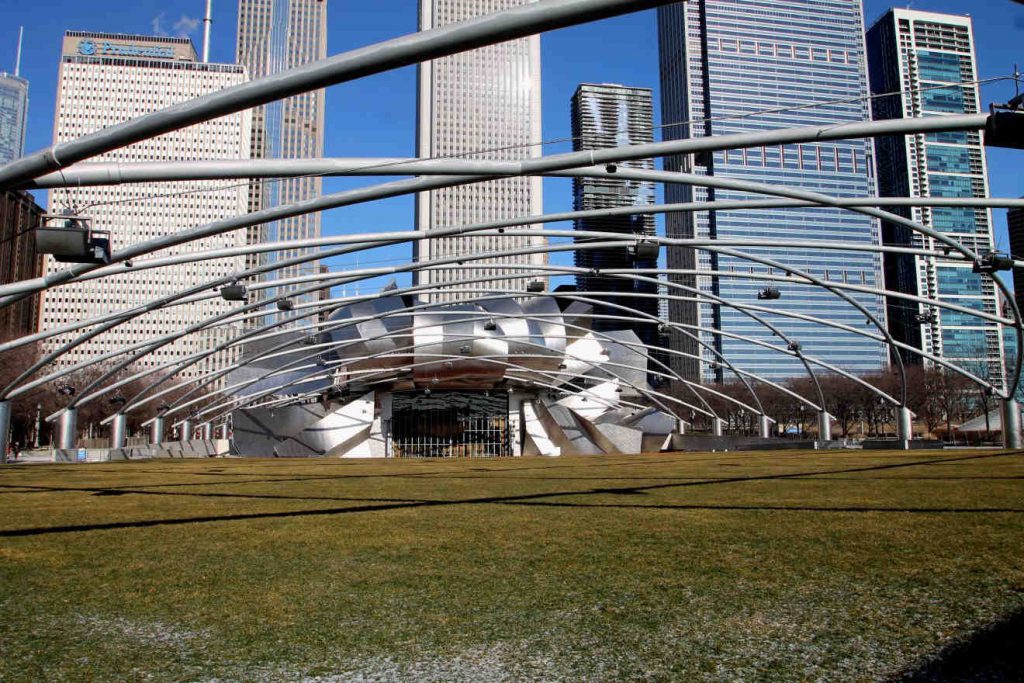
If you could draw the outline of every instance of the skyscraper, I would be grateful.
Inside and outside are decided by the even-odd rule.
[[[694,0],[658,8],[662,91],[662,117],[666,139],[692,138],[821,124],[838,124],[869,119],[861,0]],[[872,253],[828,251],[805,246],[828,239],[874,246],[879,240],[877,220],[837,209],[801,208],[780,210],[711,211],[667,216],[667,232],[670,237],[757,240],[789,249],[743,246],[743,252],[771,259],[829,281],[869,287],[882,286],[881,259]],[[871,142],[862,139],[824,143],[780,145],[666,159],[666,169],[800,188],[843,198],[875,195]],[[739,366],[768,378],[784,378],[804,372],[799,362],[757,344],[781,345],[780,340],[751,317],[728,305],[673,301],[669,308],[672,321],[701,328],[700,338]],[[785,270],[740,258],[684,248],[669,248],[667,258],[669,268],[698,271],[698,277],[673,277],[673,281],[740,304],[758,305],[758,291],[766,285],[750,275],[784,275]],[[769,312],[766,317],[801,345],[803,351],[851,372],[876,370],[887,362],[882,344],[858,335]],[[782,298],[762,304],[769,308],[818,317],[864,329],[864,314],[824,289],[787,284],[775,284]],[[753,199],[758,195],[677,185],[666,186],[666,202]],[[676,350],[702,357],[699,374],[707,381],[723,378],[712,353],[675,331],[670,345]],[[851,294],[871,312],[884,319],[883,301],[871,294]],[[697,376],[697,363],[678,361],[684,375]],[[712,269],[723,275],[699,275]]]
[[[521,159],[540,156],[541,124],[540,47],[539,36],[532,36],[446,57],[419,65],[418,130],[417,150],[420,158]],[[542,191],[540,178],[510,178],[418,194],[415,225],[421,231],[542,213]],[[492,254],[486,259],[471,262],[479,267],[471,272],[455,267],[424,271],[417,274],[417,283],[443,285],[466,279],[495,277],[502,278],[482,283],[450,284],[451,290],[482,287],[525,289],[521,271],[508,266],[512,264],[544,264],[547,258],[541,253],[524,256],[501,254],[516,248],[543,247],[543,238],[470,235],[414,242],[414,260],[421,261],[483,253]],[[419,29],[426,30],[526,4],[533,0],[420,0]],[[453,292],[432,299],[451,300],[457,297]]]
[[[19,33],[15,70],[13,74],[0,71],[0,165],[23,156],[27,122],[29,82],[20,77],[21,47],[21,33]]]
[[[200,63],[188,39],[70,31],[65,34],[58,78],[54,141],[57,145],[114,124],[247,81],[244,66]],[[241,214],[246,211],[247,191],[232,181],[201,181],[178,183],[154,183],[73,188],[50,191],[50,213],[73,209],[92,219],[94,229],[110,230],[114,249]],[[232,257],[74,282],[44,292],[40,326],[44,330],[148,303],[152,300],[216,278],[230,276],[243,268],[243,258]],[[102,162],[154,162],[248,157],[251,114],[247,110],[110,151],[94,160]],[[229,310],[232,305],[216,297],[156,310],[103,334],[60,359],[64,365],[93,360],[97,355],[170,332]],[[209,349],[236,331],[221,327],[192,335],[143,358],[140,366],[148,368]],[[158,252],[162,256],[194,251],[242,246],[245,236],[239,230]],[[188,380],[226,364],[234,354],[221,353],[188,370],[182,377]],[[48,273],[69,267],[46,257]],[[72,337],[62,336],[49,340],[50,349]]]
[[[872,93],[882,96],[873,99],[874,118],[882,119],[979,113],[979,100],[971,18],[894,8],[880,18],[867,33]],[[973,131],[884,138],[878,141],[878,176],[882,196],[936,197],[987,197],[988,189],[985,157],[980,135]],[[999,326],[957,311],[933,310],[893,297],[888,303],[891,332],[900,340],[933,355],[953,360],[1000,385],[1004,366]],[[990,280],[972,272],[971,264],[919,256],[886,256],[886,280],[890,289],[957,304],[994,314],[997,309],[996,291]],[[903,214],[941,233],[947,233],[974,251],[987,252],[993,249],[992,216],[988,209],[960,208],[915,208]],[[935,249],[936,241],[887,222],[883,227],[884,243]]]
[[[579,151],[653,142],[652,113],[652,93],[650,89],[611,84],[580,84],[571,101],[573,149]],[[574,210],[589,210],[654,204],[655,196],[654,183],[604,178],[574,178]],[[578,291],[585,294],[589,292],[617,292],[594,296],[612,304],[623,305],[658,317],[657,283],[634,281],[598,274],[581,274],[576,277]],[[624,247],[576,251],[575,266],[590,269],[629,268],[656,268],[657,259],[638,259]],[[574,223],[577,230],[621,233],[640,237],[656,234],[653,214],[580,219]],[[657,320],[647,324],[629,324],[648,346],[657,342]],[[623,329],[623,323],[597,317],[592,327],[599,331]],[[594,313],[601,315],[630,315],[621,308],[596,306]],[[625,167],[653,169],[653,159],[624,162]]]
[[[38,277],[42,274],[42,260],[35,247],[33,228],[39,225],[43,210],[35,202],[31,194],[23,191],[10,190],[0,193],[0,285]],[[34,333],[38,330],[40,296],[36,294],[0,309],[0,339],[9,339]]]
[[[28,100],[28,81],[15,75],[0,71],[0,164],[19,158],[23,155],[27,120]]]
[[[1012,208],[1007,211],[1007,223],[1011,254],[1018,259],[1024,258],[1024,209]],[[1018,307],[1024,312],[1024,269],[1017,268],[1013,269],[1013,281],[1015,297]]]
[[[327,53],[327,0],[238,0],[237,61],[247,67],[251,79],[257,79],[325,58]],[[251,152],[253,158],[310,158],[323,156],[325,95],[322,89],[269,103],[254,110],[253,118]],[[273,182],[254,181],[250,189],[250,211],[307,200],[321,195],[322,179],[317,176],[286,179]],[[321,221],[319,212],[278,221],[249,229],[249,242],[295,240],[320,237]],[[315,261],[267,274],[268,280],[317,274],[318,270]],[[264,255],[262,259],[287,259],[303,254],[309,250],[292,250],[284,252]],[[254,265],[259,257],[251,257],[249,265]]]

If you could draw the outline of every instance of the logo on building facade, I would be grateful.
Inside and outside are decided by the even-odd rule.
[[[171,58],[175,56],[174,49],[169,47],[154,47],[125,44],[117,44],[104,41],[97,41],[86,39],[78,42],[78,54],[85,56],[93,56],[97,55],[131,57]]]

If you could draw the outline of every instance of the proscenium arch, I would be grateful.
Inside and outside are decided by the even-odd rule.
[[[370,316],[370,318],[357,318],[350,322],[344,322],[341,324],[353,324],[369,319],[373,317],[380,317],[380,315],[376,316]],[[757,375],[752,375],[755,379],[759,381],[769,383],[767,384],[772,385],[770,381],[764,379],[756,376]],[[430,308],[436,306],[436,304],[431,304],[422,304],[417,308]],[[408,311],[400,310],[390,311],[389,315],[390,314],[395,315],[401,314]],[[586,299],[586,301],[593,303],[602,303],[601,301],[592,299]],[[287,342],[281,345],[282,348],[291,345],[291,342]],[[655,317],[648,318],[650,322],[657,322]],[[571,298],[578,299],[582,299],[578,295]],[[773,385],[777,388],[782,388],[783,391],[785,391],[783,387],[778,387],[778,385]],[[522,294],[519,292],[508,292],[514,294]],[[883,394],[881,394],[890,400],[894,400]],[[401,291],[397,291],[392,294],[397,294],[401,293]],[[163,381],[170,378],[166,377],[159,381]],[[566,296],[562,294],[558,294],[554,296]],[[814,407],[813,403],[806,401],[810,404]],[[423,289],[421,288],[410,288],[413,289]],[[491,293],[488,289],[487,294]],[[633,318],[636,319],[644,319],[642,318]],[[774,350],[782,350],[777,348]],[[764,414],[763,410],[760,414]],[[797,395],[792,393],[791,393],[791,395]],[[292,321],[286,321],[287,323]],[[374,298],[372,297],[366,297],[369,298]],[[337,326],[331,326],[334,327],[339,327]],[[841,369],[839,372],[842,373]],[[501,296],[504,298],[504,295]]]

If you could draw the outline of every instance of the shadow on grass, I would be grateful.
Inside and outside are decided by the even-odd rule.
[[[890,678],[888,683],[936,683],[940,682],[985,683],[1024,681],[1024,609],[994,625],[975,633],[968,639],[949,646],[932,659],[918,667]]]
[[[676,510],[751,510],[832,512],[961,513],[1024,513],[1023,509],[1001,508],[909,508],[762,506],[714,506],[666,504],[662,505],[566,502],[544,500],[569,496],[614,495],[636,496],[653,490],[800,478],[812,475],[854,473],[993,458],[1020,454],[1013,452],[922,460],[822,471],[784,473],[769,475],[722,478],[627,487],[595,488],[573,491],[549,491],[541,493],[443,500],[343,498],[334,499],[376,504],[331,508],[188,517],[0,530],[0,537],[19,537],[49,534],[150,527],[214,522],[338,515],[426,507],[491,504],[521,505],[525,504],[588,508],[624,508]],[[192,492],[153,492],[141,487],[135,489],[94,487],[50,487],[22,485],[18,487],[55,492],[79,491],[102,495],[177,495],[207,497],[288,499],[293,500],[333,500],[328,498],[259,494]]]

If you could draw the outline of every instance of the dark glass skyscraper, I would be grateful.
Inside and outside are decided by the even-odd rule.
[[[573,149],[579,151],[653,142],[652,115],[652,93],[650,89],[611,84],[580,84],[571,102]],[[595,274],[577,275],[577,287],[580,292],[616,292],[594,296],[611,304],[624,305],[657,317],[657,283],[635,281],[599,274],[601,269],[622,268],[656,268],[656,259],[636,260],[625,247],[576,251],[575,262],[578,267],[597,270]],[[576,178],[573,182],[575,210],[590,210],[654,204],[655,192],[654,183],[602,178]],[[656,234],[653,215],[633,215],[576,220],[575,230],[609,232],[641,236]],[[632,326],[646,344],[653,345],[657,339],[657,322]],[[593,329],[600,331],[624,329],[623,323],[599,318],[594,320]],[[600,315],[630,315],[619,308],[596,306],[594,313]],[[653,160],[645,159],[622,164],[627,167],[653,169]]]
[[[979,105],[972,26],[969,17],[893,8],[873,25],[867,37],[871,69],[874,117],[880,119],[979,113]],[[882,196],[980,198],[988,196],[986,164],[980,135],[972,131],[882,138],[878,142],[878,174]],[[953,360],[998,385],[1002,382],[1004,361],[999,325],[955,310],[929,311],[927,307],[894,297],[888,303],[891,333],[898,339],[929,354]],[[886,257],[887,288],[957,304],[976,310],[995,314],[998,300],[992,282],[972,271],[972,264],[910,255]],[[903,214],[937,231],[947,233],[976,252],[989,252],[994,246],[991,215],[988,209],[931,207],[908,210]],[[935,249],[936,241],[887,222],[883,227],[884,243]]]
[[[1007,224],[1009,236],[1011,254],[1018,259],[1024,258],[1024,209],[1015,208],[1007,211]],[[1013,281],[1016,300],[1019,308],[1024,312],[1024,269],[1017,268],[1013,269]]]
[[[662,119],[667,139],[699,137],[868,120],[869,114],[861,0],[693,0],[659,8],[659,31],[662,89]],[[877,220],[853,212],[823,208],[795,208],[782,210],[711,211],[668,215],[667,234],[672,237],[746,241],[755,245],[738,247],[753,255],[774,259],[828,281],[866,287],[882,286],[881,259],[874,253],[814,249],[815,241],[840,241],[874,246],[879,240]],[[873,145],[863,139],[811,144],[778,145],[666,159],[666,169],[810,190],[838,197],[874,196]],[[826,319],[864,330],[865,315],[823,288],[778,284],[783,298],[767,303],[765,316],[802,345],[803,352],[851,372],[876,370],[886,363],[885,347],[878,341],[809,321],[773,314],[778,310]],[[670,306],[670,319],[698,330],[701,340],[741,367],[769,378],[784,378],[804,372],[799,361],[764,346],[782,347],[778,338],[750,316],[728,305],[674,301]],[[697,272],[696,276],[674,276],[673,281],[743,305],[759,305],[757,294],[765,285],[757,275],[783,275],[785,270],[730,256],[679,247],[668,249],[668,267]],[[682,374],[720,380],[724,374],[711,351],[673,332],[672,348],[701,358],[701,362],[680,363]],[[760,195],[668,184],[666,202],[755,199]],[[880,319],[885,316],[882,298],[865,292],[851,295]]]

